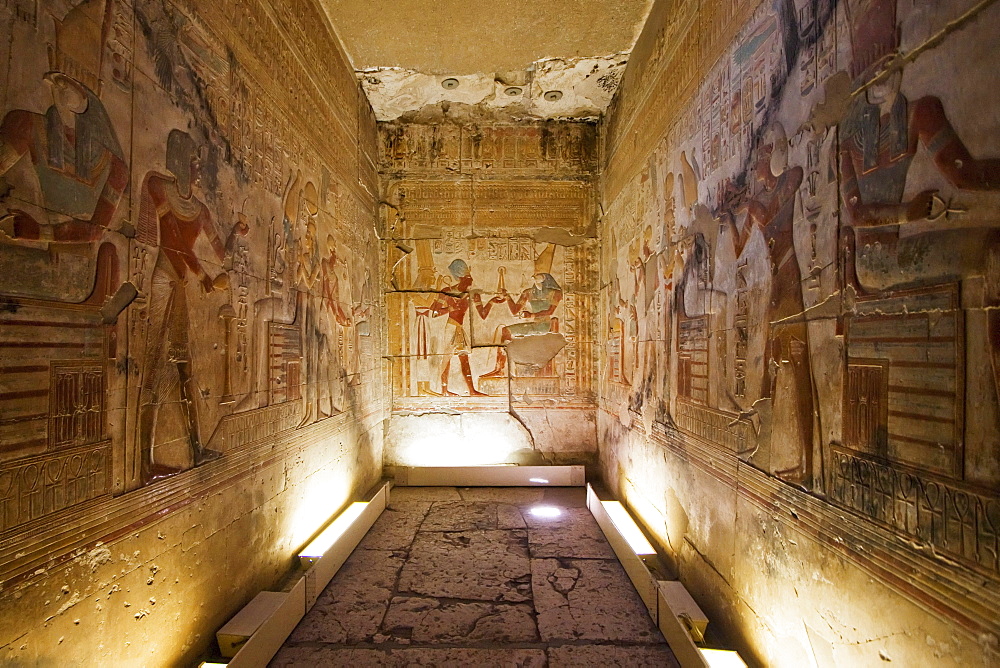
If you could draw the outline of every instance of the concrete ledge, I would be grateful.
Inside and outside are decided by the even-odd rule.
[[[397,467],[395,477],[395,484],[399,486],[445,486],[468,487],[485,486],[494,487],[517,486],[585,486],[585,467],[581,465],[571,466],[475,466],[453,467]]]
[[[284,599],[250,636],[228,664],[232,668],[263,668],[277,652],[305,614],[305,581],[302,577],[289,592],[280,594]],[[276,592],[262,592],[262,594],[273,594]]]
[[[691,613],[688,609],[673,611],[666,597],[677,593],[673,587],[667,587],[666,593],[641,559],[635,552],[609,515],[593,487],[587,484],[587,505],[647,608],[650,616],[659,628],[682,668],[710,668],[707,660],[695,643],[682,618],[678,616],[682,612]],[[670,602],[675,600],[672,596]]]
[[[366,506],[320,557],[300,557],[300,566],[308,569],[287,592],[262,591],[216,633],[221,653],[224,657],[231,657],[228,666],[239,668],[261,668],[267,665],[306,613],[314,605],[319,594],[326,586],[387,506],[390,487],[388,483],[381,486],[368,501]]]
[[[311,610],[319,595],[350,555],[387,506],[389,501],[389,484],[385,483],[372,497],[365,508],[336,541],[320,558],[300,557],[300,562],[303,568],[308,568],[305,574],[305,611]]]

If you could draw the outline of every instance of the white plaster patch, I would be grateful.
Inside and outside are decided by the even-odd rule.
[[[537,61],[524,73],[526,81],[523,85],[512,85],[507,82],[508,77],[491,73],[453,76],[428,74],[398,67],[369,69],[357,73],[378,121],[390,121],[432,105],[447,103],[480,106],[489,111],[505,111],[520,119],[559,119],[592,120],[601,116],[609,104],[622,76],[628,57],[627,52],[607,56],[567,59],[545,59]],[[455,79],[459,84],[451,89],[441,85],[447,79]],[[552,91],[562,93],[557,99],[546,99],[546,94]]]

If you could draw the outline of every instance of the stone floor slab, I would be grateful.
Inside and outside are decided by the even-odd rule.
[[[350,666],[354,667],[383,666],[391,668],[406,668],[420,666],[434,667],[485,666],[508,668],[543,668],[546,664],[545,650],[518,648],[488,649],[472,648],[439,648],[363,649],[340,648],[335,646],[301,647],[291,647],[285,646],[275,657],[269,665],[273,668],[329,666]]]
[[[540,487],[508,487],[500,488],[478,487],[458,488],[459,493],[464,501],[472,501],[504,503],[519,505],[527,505],[540,503],[545,496],[546,488]]]
[[[679,668],[679,664],[667,645],[638,646],[589,645],[575,645],[548,648],[548,668],[576,668],[582,666],[598,666],[605,668]]]
[[[359,549],[394,550],[407,550],[411,544],[419,527],[431,506],[428,502],[402,502],[393,504],[385,510],[359,544]]]
[[[571,557],[576,558],[615,559],[615,555],[602,531],[587,508],[559,508],[561,514],[557,517],[546,517],[533,514],[530,510],[523,514],[528,527],[529,546],[533,558]]]
[[[619,562],[610,560],[576,559],[532,559],[532,587],[539,631],[543,640],[577,640],[612,641],[638,643],[664,643],[663,637],[650,619],[646,609]]]
[[[366,550],[354,552],[344,564],[321,594],[313,608],[296,627],[289,638],[291,642],[321,642],[350,644],[370,641],[377,633],[390,602],[403,561],[402,557],[386,551]]]
[[[431,507],[421,526],[420,531],[462,531],[478,529],[497,529],[497,504],[485,502],[436,502]]]
[[[538,634],[531,604],[506,604],[470,602],[443,602],[435,598],[397,597],[392,600],[382,626],[383,634],[391,641],[407,640],[413,643],[425,643],[429,644],[475,642],[538,642]]]
[[[425,596],[455,598],[471,600],[518,602],[531,600],[530,573],[526,532],[522,530],[501,531],[497,530],[452,532],[419,532],[411,548],[409,557],[400,574],[398,592]]]

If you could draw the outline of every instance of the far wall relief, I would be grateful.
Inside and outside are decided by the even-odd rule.
[[[219,458],[259,437],[302,427],[346,412],[367,413],[375,408],[377,257],[373,212],[357,186],[356,151],[327,150],[335,134],[318,128],[357,126],[356,87],[345,107],[313,113],[316,142],[291,127],[286,82],[255,79],[234,60],[226,42],[176,7],[157,0],[40,3],[0,2],[0,18],[15,27],[8,101],[0,135],[0,533],[84,501],[137,488]]]
[[[781,0],[759,7],[649,158],[616,192],[607,214],[603,346],[602,389],[614,412],[715,444],[774,476],[926,542],[975,568],[1000,574],[1000,451],[1000,308],[1000,148],[989,119],[966,101],[982,95],[978,84],[935,80],[920,60],[912,64],[899,55],[933,33],[931,22],[962,15],[954,2],[932,9],[889,0]],[[970,82],[984,82],[981,63],[969,61]]]

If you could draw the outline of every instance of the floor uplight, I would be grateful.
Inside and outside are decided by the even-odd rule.
[[[742,660],[737,652],[728,650],[709,649],[701,648],[700,650],[710,668],[747,668],[747,664]]]
[[[618,530],[637,556],[652,555],[656,552],[623,505],[617,501],[601,501],[608,515]]]
[[[562,514],[562,510],[559,508],[551,506],[538,506],[531,508],[530,512],[533,516],[541,518],[553,518],[558,517]]]
[[[367,506],[369,502],[354,502],[349,506],[312,541],[298,554],[299,558],[321,558],[337,540],[353,523]]]

